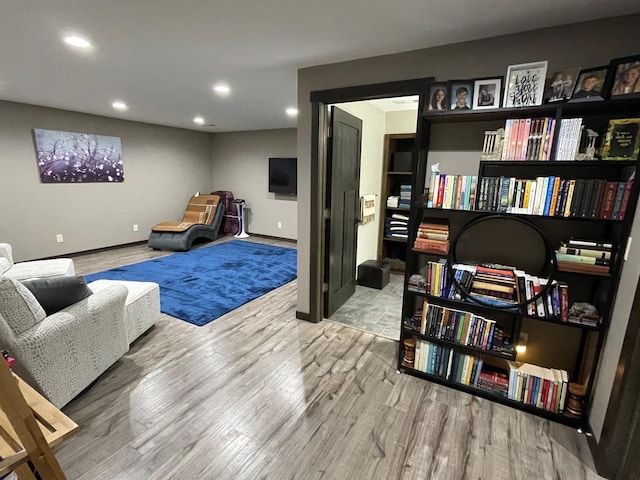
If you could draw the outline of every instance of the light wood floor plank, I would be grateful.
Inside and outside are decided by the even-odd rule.
[[[133,344],[130,351],[64,411],[82,427],[78,434],[64,442],[55,454],[70,479],[214,479],[218,480],[397,479],[597,479],[585,438],[568,428],[492,402],[396,372],[397,342],[329,321],[316,324],[295,319],[296,285],[294,281],[200,328],[164,315],[152,330]],[[73,258],[79,274],[85,274],[168,254],[137,245]],[[293,247],[292,243],[253,237],[248,240]]]

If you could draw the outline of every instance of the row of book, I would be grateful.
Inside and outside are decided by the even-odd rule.
[[[545,118],[507,119],[505,125],[505,133],[501,160],[550,160],[551,153],[556,120],[550,116]]]
[[[563,413],[568,390],[569,377],[565,370],[546,368],[531,364],[507,361],[509,369],[508,398],[549,411],[557,413]]]
[[[575,160],[577,156],[580,145],[582,134],[582,118],[569,118],[561,120],[558,138],[558,143],[555,155],[555,160]]]
[[[604,179],[563,179],[559,177],[551,176],[549,177],[538,177],[534,180],[509,177],[483,177],[480,182],[476,210],[531,215],[624,220],[633,182],[632,180],[618,182],[608,181]]]
[[[490,264],[484,265],[455,264],[452,268],[456,281],[472,297],[485,304],[501,307],[513,305],[515,310],[517,304],[529,302],[523,310],[528,316],[570,322],[568,284],[560,282],[553,281],[546,293],[535,300],[532,299],[541,293],[543,288],[548,283],[548,279],[527,273],[521,270],[510,267]],[[408,285],[409,290],[458,301],[465,301],[464,297],[455,287],[449,276],[446,258],[438,261],[429,261],[424,269],[423,282],[413,277]]]
[[[474,356],[458,352],[449,347],[432,343],[421,339],[416,339],[416,343],[413,369],[469,386],[478,386],[479,377],[482,370],[483,360]]]
[[[409,321],[407,327],[424,335],[475,348],[482,350],[500,352],[509,355],[513,354],[510,341],[505,342],[504,330],[493,320],[468,312],[431,304],[425,300],[421,310],[416,311]]]
[[[422,222],[419,226],[414,243],[414,249],[430,253],[447,254],[449,247],[449,228],[447,224],[431,223]]]
[[[478,177],[476,176],[439,174],[438,172],[432,172],[430,179],[430,183],[428,191],[427,207],[432,208],[452,209],[461,210],[473,210],[475,206]]]

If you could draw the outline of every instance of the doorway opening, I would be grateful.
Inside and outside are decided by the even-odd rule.
[[[389,283],[381,289],[355,285],[358,265],[368,260],[396,259],[401,262],[406,250],[408,231],[404,232],[405,238],[395,237],[395,245],[383,239],[389,234],[387,218],[393,213],[399,206],[388,206],[400,196],[400,185],[411,185],[410,167],[403,169],[404,179],[393,170],[394,153],[389,150],[389,137],[395,135],[415,136],[420,101],[418,96],[423,93],[431,78],[413,80],[311,93],[314,119],[311,169],[319,173],[317,182],[312,182],[311,289],[310,306],[311,320],[318,321],[324,318],[397,340],[399,336],[401,307],[404,281],[401,268],[396,263]],[[358,201],[357,224],[353,230],[354,240],[353,262],[347,267],[353,279],[354,289],[338,306],[335,302],[329,310],[328,303],[331,264],[342,251],[336,251],[331,241],[332,232],[343,236],[340,219],[336,218],[337,212],[331,208],[334,193],[330,176],[335,170],[333,154],[336,133],[332,126],[332,111],[339,108],[362,121],[357,193],[358,198],[374,199],[373,217],[370,211],[363,212]]]

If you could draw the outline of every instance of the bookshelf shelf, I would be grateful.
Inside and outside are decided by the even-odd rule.
[[[445,224],[449,241],[458,240],[454,258],[475,258],[490,263],[513,266],[524,271],[539,271],[534,256],[550,259],[549,244],[555,250],[564,242],[581,239],[613,244],[610,265],[606,269],[558,261],[556,270],[549,268],[559,285],[545,303],[546,316],[528,315],[525,309],[503,309],[416,292],[405,285],[398,367],[401,371],[575,427],[587,425],[595,375],[616,299],[623,263],[623,251],[629,237],[640,194],[640,182],[635,181],[639,160],[479,160],[483,146],[482,132],[491,129],[485,139],[491,145],[491,132],[507,125],[507,120],[525,120],[508,125],[519,124],[524,132],[539,132],[516,138],[515,158],[522,140],[522,158],[538,158],[538,152],[552,158],[574,156],[576,151],[566,146],[567,136],[559,134],[561,127],[590,129],[597,132],[602,144],[610,120],[640,116],[640,98],[593,102],[557,103],[524,108],[431,112],[425,112],[426,96],[422,95],[414,152],[409,236],[406,253],[406,283],[412,275],[419,274],[431,281],[436,290],[448,281],[449,270],[431,267],[449,256],[413,248],[419,232],[420,246],[433,245],[448,238],[438,238],[438,225]],[[544,370],[561,371],[569,383],[583,385],[586,390],[579,418],[556,414],[483,390],[409,368],[402,363],[406,339],[410,338],[493,360],[505,356],[417,333],[404,324],[424,305],[424,300],[435,306],[469,312],[496,321],[514,346],[527,334],[529,345],[525,355],[518,354],[516,358]],[[430,138],[446,129],[451,138],[462,138],[478,151],[477,175],[446,175],[448,166],[440,144],[432,162],[440,164],[441,177],[434,180],[438,199],[425,193],[430,187]],[[558,288],[562,288],[562,314],[566,316],[566,308],[582,302],[596,307],[601,321],[596,325],[560,320],[559,316],[550,316],[550,308],[557,314]],[[523,289],[500,290],[500,282],[487,284],[486,269],[477,291],[492,298],[501,298]],[[574,216],[539,215],[501,212],[508,204],[517,211],[548,209]],[[556,119],[546,131],[533,121],[544,117]],[[428,202],[444,206],[459,205],[468,209],[427,208]],[[459,144],[445,147],[447,155],[462,151]],[[545,131],[547,143],[541,151],[539,138]],[[470,234],[464,227],[474,221],[474,231]],[[462,170],[466,165],[457,162],[451,169]],[[542,243],[547,253],[535,256]],[[539,231],[541,240],[529,230]],[[478,133],[477,145],[470,144]],[[579,118],[579,122],[561,122]],[[497,217],[483,222],[483,217]]]
[[[517,316],[526,319],[542,322],[550,323],[562,326],[594,331],[600,331],[602,327],[575,323],[571,322],[564,322],[556,319],[525,314],[511,310],[505,309],[499,309],[471,302],[467,302],[440,297],[406,289],[407,293],[425,298],[431,302],[457,310],[468,310],[491,316],[508,314],[513,316]]]
[[[385,209],[390,211],[409,212],[410,210],[409,208],[391,207],[385,206]]]
[[[408,176],[412,175],[412,172],[403,172],[395,171],[391,171],[386,173],[389,175],[395,175],[404,176]]]
[[[385,241],[403,243],[407,243],[408,240],[406,239],[390,237],[383,237],[384,242]]]
[[[623,222],[625,220],[575,217],[567,217],[553,216],[535,215],[508,213],[480,210],[465,210],[453,209],[431,208],[426,207],[422,209],[428,216],[447,216],[449,213],[453,215],[461,215],[466,214],[478,216],[485,215],[494,215],[499,214],[505,216],[522,217],[532,219],[538,219],[556,221],[583,222],[596,222],[619,223]],[[440,212],[448,212],[446,213],[438,213]]]
[[[402,372],[410,373],[411,375],[440,384],[477,396],[491,400],[498,403],[516,408],[554,421],[571,427],[577,429],[585,426],[581,418],[576,418],[542,409],[493,393],[489,390],[460,383],[445,379],[441,377],[400,365],[399,370]]]
[[[492,350],[484,350],[471,346],[454,342],[423,334],[422,334],[405,326],[402,326],[406,334],[423,339],[429,342],[439,344],[450,347],[453,347],[474,354],[480,354],[487,355],[507,360],[516,360],[516,351],[507,352],[503,352]]]

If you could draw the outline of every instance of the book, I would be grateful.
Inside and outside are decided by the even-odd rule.
[[[613,119],[609,121],[608,128],[603,146],[601,150],[601,156],[603,160],[637,160],[640,147],[640,118],[628,118],[626,119]]]

